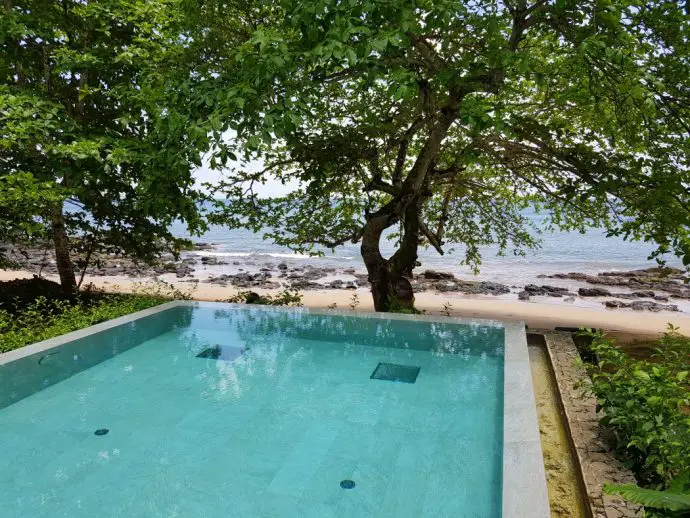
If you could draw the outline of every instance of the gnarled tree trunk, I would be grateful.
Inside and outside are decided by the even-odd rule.
[[[74,294],[77,290],[77,284],[73,265],[71,261],[69,249],[69,239],[66,230],[64,216],[61,204],[56,204],[51,209],[51,222],[52,234],[55,250],[56,264],[63,292],[67,294]]]
[[[428,188],[429,174],[447,132],[457,116],[457,105],[460,99],[452,99],[451,105],[443,110],[439,119],[431,130],[406,179],[399,185],[393,199],[376,212],[368,217],[362,233],[361,255],[367,268],[375,310],[383,312],[399,309],[412,309],[415,301],[410,280],[418,258],[417,254],[422,230],[420,223],[424,201],[431,194]],[[380,239],[384,230],[399,222],[402,222],[402,234],[399,248],[390,259],[385,259],[380,252]]]
[[[400,274],[394,266],[393,262],[382,257],[378,259],[365,258],[365,264],[367,268],[375,310],[379,312],[384,312],[402,309],[409,309],[413,308],[414,298],[410,281],[409,276]]]
[[[380,241],[383,231],[397,222],[401,218],[394,214],[386,214],[387,210],[391,212],[396,204],[389,204],[368,220],[364,230],[361,248],[361,254],[367,268],[375,310],[382,312],[403,309],[412,309],[414,304],[414,297],[411,283],[412,273],[417,261],[417,252],[419,240],[418,212],[421,208],[421,197],[407,202],[402,216],[403,230],[400,246],[393,256],[389,259],[385,259],[380,252]]]

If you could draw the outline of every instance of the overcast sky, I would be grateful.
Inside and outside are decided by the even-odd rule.
[[[262,197],[270,197],[283,196],[296,188],[298,184],[294,182],[283,186],[280,182],[270,178],[265,185],[257,185],[255,191]],[[220,171],[211,170],[206,162],[202,167],[198,169],[193,173],[198,185],[206,182],[214,184],[218,182],[221,176]],[[258,169],[259,164],[255,165]]]
[[[292,182],[287,185],[284,185],[273,179],[269,179],[265,185],[259,185],[255,186],[255,191],[262,197],[273,197],[282,196],[294,190],[299,186],[298,182]],[[216,184],[222,176],[221,172],[213,170],[209,167],[210,154],[202,158],[202,167],[194,171],[193,175],[196,179],[197,185],[204,183]],[[264,167],[263,162],[259,161],[252,161],[244,166],[246,170],[259,171]],[[235,136],[234,130],[229,130],[223,133],[223,139],[228,142],[232,142]],[[241,165],[230,160],[228,164],[231,167]]]

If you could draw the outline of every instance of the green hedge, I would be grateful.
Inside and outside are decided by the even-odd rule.
[[[47,339],[141,310],[166,302],[168,299],[155,296],[114,294],[103,296],[96,300],[85,301],[78,298],[74,301],[60,300],[51,300],[41,297],[14,315],[5,310],[0,310],[0,352],[6,352],[29,344]]]

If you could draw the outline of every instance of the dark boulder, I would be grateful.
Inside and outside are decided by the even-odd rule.
[[[218,259],[217,257],[213,256],[202,256],[201,261],[202,265],[222,265],[227,264],[227,263]]]
[[[609,296],[612,294],[609,290],[602,288],[579,288],[578,294],[583,297],[590,297]]]
[[[630,305],[631,309],[638,311],[650,311],[654,312],[667,311],[673,311],[675,312],[679,310],[677,305],[665,305],[650,301],[633,301]]]
[[[569,296],[574,294],[569,292],[567,288],[546,285],[538,286],[534,284],[529,284],[523,289],[531,295],[558,297]]]
[[[451,273],[447,272],[443,272],[432,270],[426,270],[422,273],[422,277],[428,280],[454,280],[455,276]]]
[[[608,300],[603,302],[604,305],[608,308],[625,308],[630,307],[630,305],[620,301],[616,300]]]
[[[604,305],[609,308],[628,308],[637,311],[650,311],[652,312],[669,311],[675,312],[679,311],[678,306],[669,304],[668,305],[660,304],[656,302],[648,301],[634,301],[630,303],[625,303],[621,301],[613,300],[608,300],[603,302]]]

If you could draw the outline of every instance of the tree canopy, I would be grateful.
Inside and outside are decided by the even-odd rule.
[[[265,231],[268,238],[297,250],[316,253],[349,241],[360,243],[377,310],[412,305],[410,282],[420,245],[446,253],[449,246],[460,248],[460,261],[477,266],[482,245],[497,244],[502,253],[520,253],[537,243],[522,210],[531,205],[548,212],[552,226],[564,229],[605,228],[612,235],[656,242],[658,256],[673,252],[690,265],[690,84],[690,19],[683,3],[670,1],[608,0],[384,0],[250,1],[124,0],[5,0],[0,26],[0,195],[1,239],[9,242],[42,235],[52,236],[63,285],[74,288],[69,236],[79,235],[81,245],[112,246],[140,258],[151,259],[163,244],[177,250],[183,244],[168,232],[174,219],[186,220],[192,232],[205,228],[191,172],[209,151],[210,166],[226,171],[223,183],[210,187],[223,196],[211,221]],[[300,187],[284,197],[264,198],[256,187],[271,177]],[[382,257],[379,240],[392,235],[398,242],[393,256]],[[261,171],[248,165],[263,162]]]
[[[231,167],[220,190],[227,198],[216,217],[220,222],[257,229],[269,227],[268,237],[297,250],[315,251],[349,241],[360,242],[377,310],[412,303],[407,280],[415,266],[419,246],[430,246],[444,254],[448,242],[464,247],[462,261],[478,264],[480,245],[497,243],[502,252],[517,252],[535,243],[521,210],[530,203],[549,212],[553,226],[570,230],[601,225],[613,235],[656,242],[659,253],[674,252],[690,265],[690,151],[689,18],[682,3],[668,1],[478,0],[474,2],[390,0],[384,1],[324,0],[309,2],[288,1],[261,3],[265,12],[246,43],[227,49],[226,59],[215,62],[212,85],[227,79],[213,108],[221,131],[233,130],[230,150],[246,161],[261,160],[266,168],[258,172],[247,167]],[[288,196],[264,199],[255,186],[270,177],[302,186]],[[396,231],[398,246],[391,258],[381,256],[379,243],[384,232]],[[212,164],[222,167],[229,153],[227,143],[218,148]],[[221,40],[215,52],[224,53]]]
[[[192,172],[209,140],[208,133],[189,120],[189,107],[168,96],[169,84],[189,85],[188,46],[185,41],[181,3],[174,0],[104,0],[85,2],[70,0],[5,0],[0,21],[0,216],[2,220],[1,241],[6,242],[43,235],[52,236],[62,284],[69,292],[75,288],[75,278],[69,250],[75,246],[115,249],[145,260],[152,259],[163,246],[176,250],[184,243],[170,235],[169,224],[177,218],[186,221],[193,232],[203,228],[198,208],[200,193],[195,190]],[[80,235],[80,241],[68,239]]]

